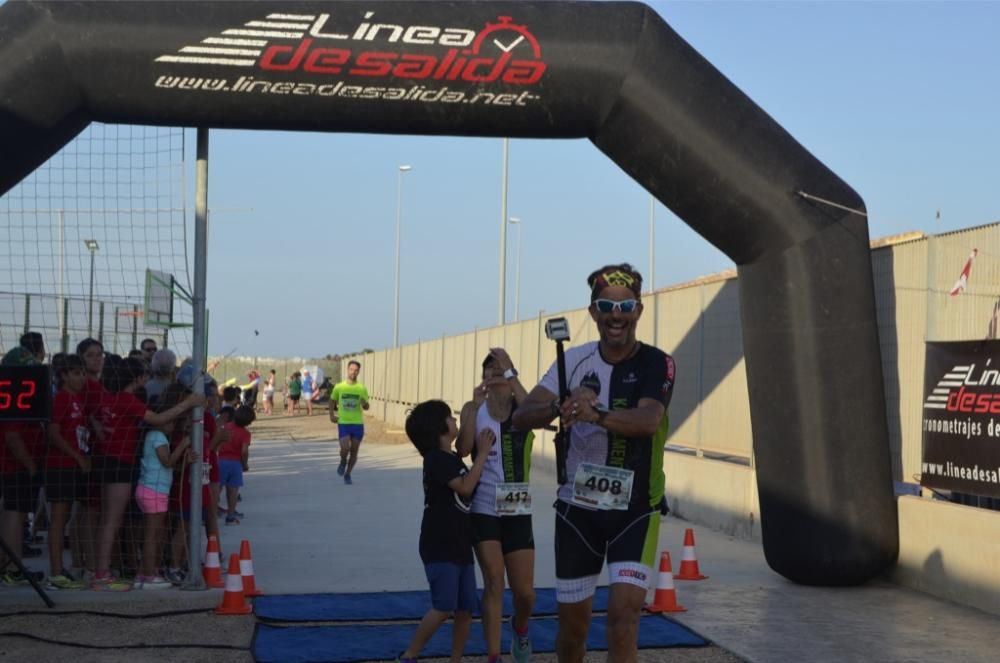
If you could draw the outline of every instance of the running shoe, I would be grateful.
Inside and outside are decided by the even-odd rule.
[[[48,589],[63,590],[81,590],[87,588],[87,583],[70,577],[65,573],[58,575],[49,577],[46,584]]]
[[[164,576],[169,582],[175,585],[182,585],[186,577],[182,569],[176,568],[172,568],[167,570]]]
[[[172,588],[173,584],[167,579],[158,575],[156,576],[139,576],[136,580],[135,588],[143,590],[156,590]]]
[[[130,591],[133,587],[133,583],[115,578],[110,574],[100,576],[96,576],[89,588],[94,591],[117,592],[123,592]]]
[[[514,626],[513,615],[510,620],[510,625],[512,633],[511,655],[516,663],[528,663],[532,652],[532,647],[529,632],[522,635],[517,632]]]
[[[404,651],[399,653],[395,660],[395,663],[417,663],[418,659],[417,657],[406,658],[402,655],[406,653]]]
[[[240,519],[235,516],[227,516],[225,520],[225,525],[229,526],[232,525],[240,525]]]
[[[352,485],[353,482],[350,474],[345,474],[344,477],[344,483],[347,485]]]
[[[345,474],[346,468],[346,462],[341,462],[338,467],[337,472],[338,475],[342,476]]]
[[[28,571],[24,575],[18,570],[13,570],[0,576],[0,582],[5,585],[14,586],[28,584],[30,578],[37,582],[42,582],[44,579],[44,573],[39,571]]]

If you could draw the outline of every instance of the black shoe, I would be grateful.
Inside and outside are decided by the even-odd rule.
[[[38,557],[43,553],[40,549],[31,547],[25,543],[26,544],[22,544],[21,558],[31,558]]]

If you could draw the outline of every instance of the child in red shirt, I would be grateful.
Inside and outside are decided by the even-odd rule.
[[[233,421],[225,426],[230,439],[219,447],[219,477],[221,486],[226,487],[227,507],[226,525],[235,525],[240,523],[236,508],[240,489],[243,485],[243,472],[248,471],[249,447],[251,443],[251,435],[247,428],[253,421],[255,417],[253,410],[245,406],[241,406],[236,409]]]
[[[89,439],[90,435],[82,392],[86,379],[83,359],[76,355],[59,353],[53,357],[53,370],[58,388],[53,403],[52,419],[48,427],[48,448],[45,459],[45,493],[49,503],[51,519],[48,538],[50,564],[49,589],[81,589],[86,585],[63,570],[64,533],[73,503],[81,500],[86,494],[86,477],[91,468]]]

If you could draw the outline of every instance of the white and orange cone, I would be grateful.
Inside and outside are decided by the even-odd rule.
[[[216,536],[212,535],[208,539],[206,558],[203,568],[203,577],[207,586],[213,588],[223,588],[225,584],[222,578],[219,543]]]
[[[675,578],[679,580],[702,580],[708,577],[701,574],[695,552],[695,545],[693,529],[687,528],[685,532],[683,552],[682,560],[680,566],[679,571]]]
[[[260,596],[264,593],[256,587],[250,545],[249,541],[245,539],[241,541],[240,557],[240,574],[242,577],[243,589],[245,597],[253,597]]]
[[[240,561],[238,555],[234,553],[230,556],[228,571],[225,583],[225,590],[222,603],[214,612],[218,615],[246,615],[252,611],[252,606],[246,603],[243,590],[243,582],[240,572]]]
[[[653,603],[646,606],[646,610],[653,613],[672,612],[683,612],[688,610],[678,604],[674,585],[669,552],[664,551],[661,556],[658,579]]]

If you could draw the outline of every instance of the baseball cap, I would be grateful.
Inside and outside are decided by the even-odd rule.
[[[187,363],[180,368],[176,377],[176,381],[190,391],[193,391],[198,372],[191,363]],[[202,372],[204,380],[204,394],[207,396],[217,393],[217,384],[214,378]]]

